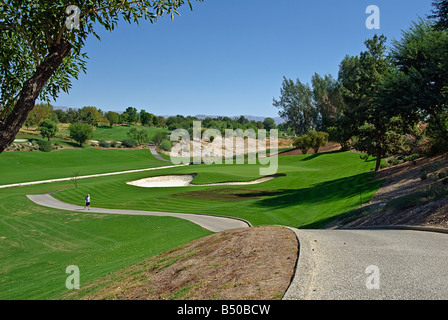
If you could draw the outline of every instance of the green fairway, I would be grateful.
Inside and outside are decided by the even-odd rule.
[[[78,148],[76,149],[65,149],[49,153],[41,152],[5,152],[0,155],[0,185],[41,180],[70,177],[77,175],[85,175],[147,168],[168,165],[154,158],[148,149],[131,150],[121,149],[112,149]]]
[[[369,201],[379,186],[371,171],[374,161],[362,161],[357,153],[331,153],[315,155],[280,156],[278,173],[284,176],[256,185],[232,186],[203,186],[168,188],[145,188],[128,185],[126,182],[157,175],[197,173],[192,184],[202,184],[231,181],[251,181],[259,178],[259,165],[195,165],[145,172],[85,179],[79,182],[78,188],[71,182],[64,182],[0,190],[0,299],[58,299],[70,292],[64,285],[68,276],[65,272],[66,266],[73,265],[79,266],[81,286],[112,272],[211,233],[194,224],[183,220],[166,217],[129,216],[71,212],[41,207],[28,200],[25,195],[52,192],[55,198],[82,206],[85,194],[91,193],[93,207],[192,213],[205,213],[238,217],[249,220],[253,225],[277,224],[298,227],[320,227],[330,219],[358,207],[362,201]],[[69,176],[77,169],[82,174],[88,174],[159,166],[167,164],[153,158],[147,150],[102,150],[89,148],[65,150],[50,153],[36,152],[17,152],[3,153],[0,158],[1,184]]]
[[[210,234],[210,232],[188,221],[167,217],[127,216],[86,213],[77,213],[46,208],[37,206],[26,198],[24,194],[49,192],[72,187],[70,183],[6,189],[0,191],[0,299],[58,299],[70,292],[64,284],[69,274],[64,273],[69,265],[79,266],[80,276],[80,285],[84,286],[95,279],[105,276],[109,273],[131,265],[162,252],[166,251],[190,241]]]
[[[329,219],[356,208],[363,202],[369,201],[381,184],[374,180],[374,174],[370,172],[375,162],[361,160],[359,154],[350,152],[313,155],[289,156],[279,157],[279,173],[286,175],[257,185],[159,188],[145,188],[127,185],[126,182],[151,176],[173,174],[197,174],[192,183],[200,184],[233,181],[251,181],[259,178],[259,165],[197,165],[150,172],[91,179],[85,181],[79,189],[72,188],[53,195],[62,201],[79,204],[85,194],[90,193],[92,197],[92,206],[108,208],[145,210],[190,213],[201,213],[232,216],[247,219],[254,225],[277,224],[299,227],[319,227]]]

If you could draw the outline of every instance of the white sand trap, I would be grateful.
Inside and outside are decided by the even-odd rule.
[[[191,182],[197,174],[191,174],[189,175],[171,175],[151,177],[129,182],[127,184],[136,186],[141,187],[151,188],[166,187],[179,187],[208,186],[231,185],[249,185],[256,184],[271,180],[281,175],[267,176],[256,180],[245,182],[228,182],[208,184],[191,184]]]

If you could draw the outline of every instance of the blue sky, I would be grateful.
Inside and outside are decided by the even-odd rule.
[[[279,111],[271,105],[273,98],[278,98],[283,77],[309,82],[313,73],[337,75],[339,63],[347,54],[356,55],[365,49],[364,41],[376,33],[387,35],[389,45],[392,39],[400,39],[401,31],[409,27],[412,21],[430,14],[432,0],[215,0],[206,0],[202,2],[193,2],[193,12],[186,6],[181,9],[181,16],[175,16],[174,22],[168,17],[160,19],[155,25],[145,21],[138,26],[122,22],[114,32],[99,30],[101,41],[92,36],[87,41],[85,50],[88,54],[87,74],[81,74],[78,80],[74,80],[70,94],[61,93],[53,105],[79,108],[85,106],[95,106],[104,110],[122,111],[130,106],[160,115],[192,115],[201,114],[231,116],[248,115],[276,117]],[[364,24],[369,15],[364,12],[369,5],[377,5],[380,10],[380,30],[368,30]]]

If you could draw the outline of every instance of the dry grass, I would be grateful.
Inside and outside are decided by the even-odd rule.
[[[286,291],[294,274],[295,266],[298,256],[298,244],[295,234],[287,228],[270,226],[248,228],[233,230],[217,233],[207,237],[196,240],[188,244],[118,272],[87,286],[75,296],[67,297],[76,299],[139,300],[166,300],[171,299],[180,300],[184,299],[197,300],[246,300],[253,299],[266,300],[281,299]]]

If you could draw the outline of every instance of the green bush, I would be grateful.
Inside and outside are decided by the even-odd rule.
[[[122,146],[126,147],[127,148],[131,148],[137,146],[137,142],[135,140],[131,139],[126,139],[122,141]]]
[[[392,166],[396,165],[400,163],[400,160],[397,158],[393,157],[389,159],[388,158],[388,163]]]
[[[45,152],[50,152],[54,149],[49,141],[39,140],[38,139],[37,143],[39,147],[39,150]]]
[[[165,151],[171,151],[171,142],[167,140],[163,140],[160,144],[160,148]]]
[[[418,154],[413,154],[403,157],[403,160],[407,162],[410,162],[414,161],[420,157],[420,155]]]
[[[100,140],[99,142],[99,146],[105,148],[109,148],[111,147],[111,143],[104,140]]]
[[[154,144],[158,145],[156,146],[160,146],[161,142],[167,139],[167,135],[165,133],[161,132],[157,132],[154,136],[152,140]]]
[[[422,173],[421,171],[420,178],[422,180],[426,180],[428,175],[427,171],[423,171]]]

